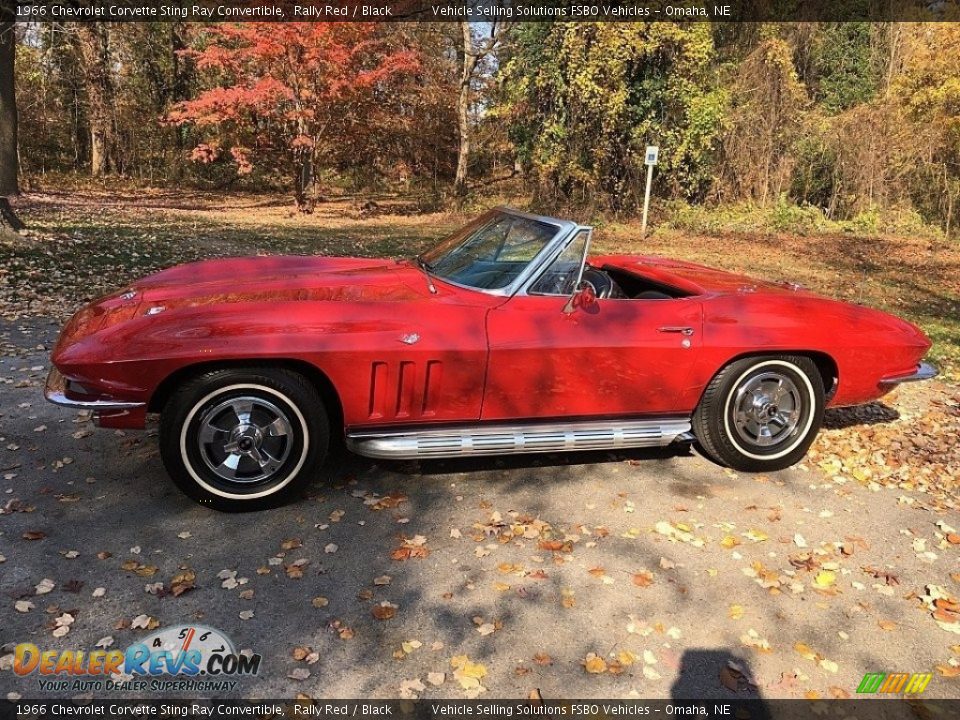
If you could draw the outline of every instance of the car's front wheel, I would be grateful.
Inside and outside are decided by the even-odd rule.
[[[186,494],[199,503],[224,511],[258,510],[279,505],[307,485],[326,455],[329,439],[329,425],[322,401],[314,387],[301,375],[283,369],[269,368],[213,370],[188,381],[171,396],[161,416],[160,445],[162,459],[174,483]]]
[[[754,472],[781,470],[794,464],[805,455],[822,424],[825,403],[823,381],[815,363],[806,356],[767,356],[741,359],[726,366],[710,382],[693,417],[693,431],[704,450],[715,460],[738,470]]]

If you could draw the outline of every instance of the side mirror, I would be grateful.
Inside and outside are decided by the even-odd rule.
[[[577,286],[573,293],[564,306],[563,311],[564,314],[571,314],[577,309],[584,309],[592,307],[597,304],[597,298],[595,290],[592,284],[588,282],[581,281]]]

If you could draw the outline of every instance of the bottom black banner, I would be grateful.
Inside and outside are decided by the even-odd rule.
[[[813,700],[577,700],[545,701],[491,700],[487,701],[453,700],[270,700],[248,701],[222,700],[34,700],[0,701],[0,718],[27,720],[46,718],[129,718],[133,720],[156,718],[277,720],[284,718],[299,720],[342,720],[348,718],[402,718],[406,720],[457,720],[479,718],[527,718],[587,720],[630,720],[654,718],[694,718],[714,720],[803,720],[810,718],[825,720],[934,720],[960,717],[960,700],[890,699]]]

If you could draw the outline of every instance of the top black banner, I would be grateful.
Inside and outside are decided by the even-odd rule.
[[[312,0],[105,0],[29,0],[25,1],[1,0],[2,14],[6,20],[15,12],[15,20],[21,22],[242,22],[246,21],[299,22],[441,22],[446,21],[497,22],[637,22],[660,21],[687,22],[823,22],[960,21],[960,0],[738,0],[723,2],[637,0],[330,0],[323,2]]]

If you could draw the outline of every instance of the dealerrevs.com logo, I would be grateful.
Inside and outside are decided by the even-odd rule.
[[[262,656],[248,651],[239,654],[230,638],[219,630],[199,625],[179,625],[160,630],[123,650],[42,650],[32,643],[21,643],[15,647],[13,670],[19,676],[38,675],[40,689],[48,691],[68,690],[167,691],[175,690],[196,691],[233,690],[237,684],[235,677],[258,674]]]

